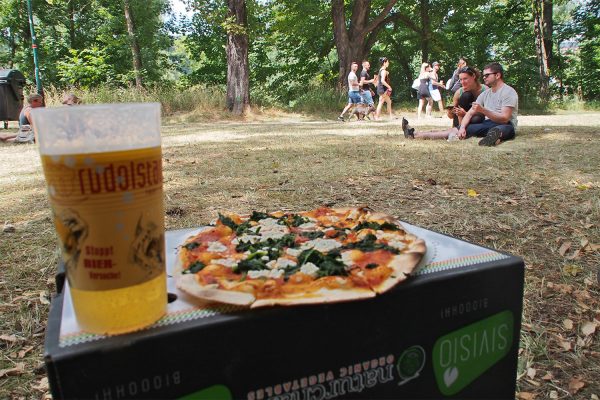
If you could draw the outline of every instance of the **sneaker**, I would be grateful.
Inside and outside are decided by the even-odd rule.
[[[345,121],[343,115],[342,117],[341,115],[337,117],[338,120],[342,122],[344,122]]]
[[[501,132],[499,128],[495,127],[494,127],[490,129],[485,137],[478,142],[479,146],[487,146],[489,147],[494,146],[498,144],[501,137]]]

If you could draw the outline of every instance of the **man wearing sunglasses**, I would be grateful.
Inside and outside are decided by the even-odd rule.
[[[491,89],[485,91],[479,96],[463,119],[459,128],[458,137],[461,139],[472,137],[484,137],[478,143],[482,146],[494,146],[504,141],[509,140],[514,138],[517,125],[518,103],[518,95],[515,90],[504,82],[503,78],[504,72],[502,66],[498,63],[492,63],[485,66],[483,72],[483,83]],[[472,117],[478,113],[485,115],[485,120],[481,123],[470,123]]]

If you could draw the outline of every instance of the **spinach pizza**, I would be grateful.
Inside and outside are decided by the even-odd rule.
[[[221,214],[215,223],[202,229],[196,234],[186,239],[179,249],[175,271],[178,288],[191,295],[206,300],[254,307],[336,302],[367,298],[383,293],[406,279],[418,264],[426,250],[425,242],[409,233],[393,218],[387,215],[373,212],[367,208],[331,208],[323,207],[311,211],[295,213],[279,211],[270,213],[254,212],[250,215]]]

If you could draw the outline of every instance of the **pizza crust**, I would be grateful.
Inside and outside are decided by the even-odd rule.
[[[389,290],[409,277],[421,260],[425,253],[426,249],[425,242],[420,239],[416,239],[409,248],[407,252],[396,255],[393,260],[389,265],[394,271],[391,276],[380,284],[372,287],[376,293],[381,294]]]
[[[176,287],[192,296],[205,300],[214,301],[230,304],[245,306],[249,306],[257,300],[252,294],[243,292],[219,289],[216,284],[203,286],[198,283],[194,274],[183,274],[178,277]]]
[[[368,289],[355,289],[347,290],[323,288],[309,294],[304,293],[300,293],[296,296],[292,297],[259,299],[254,302],[250,308],[255,308],[269,306],[280,305],[287,306],[305,304],[313,304],[334,303],[375,297],[376,293]]]

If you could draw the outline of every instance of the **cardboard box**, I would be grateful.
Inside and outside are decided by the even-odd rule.
[[[45,348],[45,358],[53,398],[132,399],[151,398],[281,400],[308,400],[360,398],[379,399],[501,398],[514,400],[524,280],[524,263],[521,259],[406,224],[407,229],[427,240],[428,251],[414,277],[385,294],[372,299],[343,303],[248,310],[233,306],[203,303],[176,290],[172,278],[168,278],[168,289],[178,298],[168,305],[168,314],[155,325],[141,332],[111,337],[86,334],[80,331],[74,318],[67,284],[52,302]],[[168,270],[173,265],[175,247],[194,230],[167,232]]]

